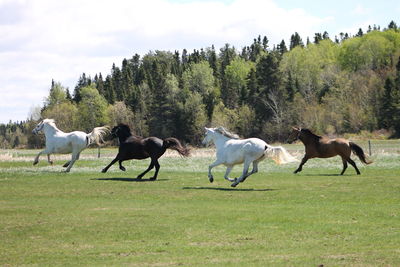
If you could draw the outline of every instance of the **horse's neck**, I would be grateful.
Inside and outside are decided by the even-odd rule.
[[[214,143],[217,148],[217,149],[223,147],[224,145],[230,138],[227,137],[222,135],[219,135],[217,136],[213,139]]]
[[[310,135],[305,137],[302,136],[299,138],[301,142],[302,141],[304,145],[309,145],[316,144],[318,143],[320,138],[316,136],[315,136]]]
[[[46,136],[49,135],[54,135],[58,132],[62,132],[61,133],[63,132],[60,130],[55,126],[46,125],[44,128],[44,132]]]
[[[131,134],[130,132],[129,134],[123,135],[119,135],[118,138],[120,143],[121,143],[125,142],[128,138],[133,137],[138,138],[140,138],[136,136]]]

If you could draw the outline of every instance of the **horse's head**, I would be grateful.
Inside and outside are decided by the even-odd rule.
[[[41,122],[36,125],[36,126],[32,131],[33,134],[38,134],[38,131],[39,133],[42,129],[43,131],[44,124],[42,120]]]
[[[120,137],[124,137],[126,138],[132,135],[130,131],[130,129],[128,125],[122,124],[120,124],[116,126],[111,130],[111,135],[113,138]]]
[[[297,127],[292,127],[292,131],[289,136],[287,140],[288,143],[291,143],[297,140],[298,139],[299,139],[301,132],[302,129]]]
[[[205,126],[205,136],[202,142],[203,145],[208,145],[213,139],[213,137],[215,133],[215,129],[213,128],[206,128]]]

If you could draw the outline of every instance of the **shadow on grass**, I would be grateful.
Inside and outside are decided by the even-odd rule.
[[[133,178],[116,177],[112,178],[94,178],[90,180],[108,181],[114,181],[131,182],[149,182],[162,181],[166,181],[169,179],[152,179],[148,178],[143,179]]]
[[[236,191],[249,192],[253,192],[270,191],[274,191],[278,189],[251,189],[253,188],[248,189],[232,188],[211,187],[184,187],[181,189],[188,190],[209,190],[226,191]]]
[[[294,174],[297,176],[321,176],[336,177],[351,176],[356,176],[356,174],[352,175],[353,174],[346,174],[340,175],[339,173],[335,174],[316,174],[318,173],[309,174],[303,173],[305,174]]]

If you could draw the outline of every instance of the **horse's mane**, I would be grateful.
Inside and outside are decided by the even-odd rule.
[[[43,119],[42,123],[45,124],[55,124],[55,120],[54,119],[50,119],[46,118],[47,119]]]
[[[234,139],[240,139],[240,137],[236,134],[230,132],[225,129],[225,128],[221,126],[217,128],[215,128],[215,131],[229,138]]]
[[[319,139],[323,137],[315,134],[310,130],[306,128],[302,128],[301,131],[302,132],[303,132],[314,137]]]
[[[119,127],[123,129],[132,136],[138,138],[143,138],[140,136],[136,135],[131,132],[130,128],[127,124],[121,123],[119,123],[118,126]]]

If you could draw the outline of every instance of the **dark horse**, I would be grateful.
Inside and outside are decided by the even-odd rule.
[[[163,140],[156,137],[151,137],[145,138],[138,136],[132,135],[129,127],[124,124],[120,124],[112,129],[111,136],[119,138],[119,152],[113,161],[101,171],[105,173],[115,162],[119,161],[119,168],[123,171],[127,170],[122,165],[122,161],[133,159],[145,159],[150,157],[151,161],[149,167],[144,172],[137,176],[137,179],[141,179],[145,174],[155,167],[156,169],[155,173],[151,180],[156,180],[160,167],[158,160],[165,152],[168,148],[176,150],[180,155],[189,156],[190,152],[188,148],[182,146],[180,142],[175,138],[170,137]]]
[[[303,158],[298,168],[293,172],[296,173],[302,171],[302,166],[306,163],[308,159],[315,158],[327,158],[332,157],[338,155],[342,158],[343,165],[343,169],[340,175],[343,175],[349,163],[353,166],[358,174],[361,174],[355,163],[350,157],[352,151],[356,154],[363,163],[368,164],[372,163],[371,161],[367,160],[362,148],[354,143],[342,138],[330,139],[320,136],[316,135],[309,130],[293,127],[292,132],[289,137],[288,142],[292,142],[298,139],[304,144],[306,153]]]

